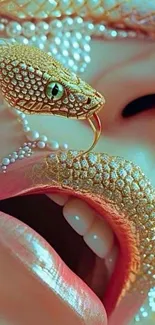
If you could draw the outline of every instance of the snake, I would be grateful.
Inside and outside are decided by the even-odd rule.
[[[18,110],[27,114],[48,115],[53,115],[65,117],[73,119],[87,120],[94,133],[94,140],[92,144],[83,154],[90,152],[94,148],[98,141],[101,133],[101,122],[98,113],[105,104],[105,97],[97,91],[91,86],[74,73],[63,66],[62,64],[49,54],[38,48],[33,46],[16,43],[11,44],[5,40],[0,47],[0,88],[3,96],[7,103]]]

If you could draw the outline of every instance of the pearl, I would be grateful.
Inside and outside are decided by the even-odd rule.
[[[14,163],[16,161],[15,158],[11,158],[10,161],[12,163]]]
[[[39,140],[45,142],[47,142],[48,139],[47,136],[43,135],[39,137]]]
[[[19,43],[21,43],[27,45],[29,44],[29,40],[25,37],[23,36],[20,36],[16,37],[15,41]]]
[[[20,156],[19,154],[19,159],[23,159],[24,157],[25,156],[21,154]]]
[[[33,36],[34,34],[35,36],[35,32],[36,28],[35,24],[32,23],[27,21],[28,22],[24,22],[22,25],[23,33],[23,35],[29,38]]]
[[[3,31],[5,29],[5,25],[1,23],[0,24],[0,31]]]
[[[67,30],[71,27],[69,26],[73,26],[74,20],[70,17],[68,17],[64,19],[62,23],[63,23],[63,28],[67,29]]]
[[[30,131],[30,133],[29,131],[27,135],[26,135],[28,140],[33,141],[37,140],[39,137],[39,132],[37,131]]]
[[[28,121],[25,119],[21,121],[23,125],[23,126],[27,126],[28,125]]]
[[[20,116],[21,119],[25,119],[26,115],[23,113],[21,113]]]
[[[83,28],[83,23],[84,23],[83,19],[80,17],[75,17],[74,20],[74,25],[76,29],[81,29],[82,26]]]
[[[2,160],[2,164],[6,166],[10,164],[10,159],[8,158],[3,158]]]
[[[10,155],[13,157],[17,155],[17,152],[14,152]]]
[[[49,25],[49,29],[52,34],[55,30],[56,33],[57,30],[62,28],[62,26],[63,26],[61,21],[57,19],[54,20],[53,19]]]
[[[6,27],[6,31],[9,37],[10,36],[12,37],[20,35],[22,30],[21,26],[18,22],[14,21],[13,21],[9,23],[8,23]]]
[[[90,8],[94,9],[93,8],[100,5],[101,1],[102,0],[88,0],[88,6],[89,4]]]
[[[91,61],[91,60],[90,56],[86,55],[85,54],[84,59],[86,63],[90,63]]]
[[[29,152],[31,149],[30,150],[29,146],[25,146],[24,149],[25,152]]]
[[[94,30],[94,24],[87,22],[89,23],[85,23],[85,27],[87,32],[88,33],[92,34]]]
[[[21,149],[22,150],[19,150],[18,154],[20,155],[24,155],[25,153],[25,151]]]
[[[39,21],[41,22],[37,23],[36,27],[38,36],[39,35],[43,35],[47,34],[49,30],[49,27],[48,23],[47,23],[44,21]]]
[[[45,148],[46,145],[44,141],[38,141],[37,146],[37,147],[41,149]]]
[[[29,126],[25,126],[24,125],[23,130],[25,133],[30,132],[30,127]]]
[[[32,45],[37,47],[42,50],[44,49],[45,45],[45,40],[40,41],[42,40],[40,40],[41,37],[38,38],[37,36],[33,36],[30,41],[30,45]]]
[[[54,150],[54,151],[59,149],[59,145],[57,141],[51,140],[53,141],[48,142],[47,145],[48,148]]]
[[[68,144],[65,143],[61,145],[60,148],[62,150],[68,150]]]

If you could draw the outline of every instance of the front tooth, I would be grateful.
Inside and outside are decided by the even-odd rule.
[[[56,203],[61,206],[64,206],[67,201],[68,201],[69,197],[68,195],[62,194],[64,195],[53,193],[51,194],[46,194],[50,199]]]
[[[119,251],[118,246],[114,245],[112,249],[108,255],[107,256],[105,260],[105,264],[107,268],[109,277],[111,277],[112,274],[115,268],[117,258],[118,258]]]
[[[89,207],[87,203],[84,202],[79,199],[73,198],[74,199],[69,199],[69,200],[65,205],[63,209],[63,214],[65,218],[75,231],[80,235],[84,236],[91,226],[94,220],[95,216],[95,212]]]
[[[88,231],[84,236],[84,240],[94,253],[101,258],[105,258],[112,248],[114,240],[114,236],[112,231],[109,225],[103,220],[102,220],[96,219],[98,220],[95,220],[91,227]]]

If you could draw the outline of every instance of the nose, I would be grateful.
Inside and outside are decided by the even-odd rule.
[[[86,104],[90,104],[91,103],[91,99],[92,98],[88,97],[87,102]]]

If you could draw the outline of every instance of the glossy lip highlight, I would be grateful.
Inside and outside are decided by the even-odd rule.
[[[22,195],[28,193],[39,193],[63,192],[67,194],[76,196],[84,200],[109,222],[119,241],[120,245],[120,255],[116,264],[115,270],[106,293],[103,298],[104,304],[109,316],[125,295],[131,295],[136,291],[141,292],[141,303],[143,302],[150,288],[154,285],[153,274],[155,261],[150,259],[150,255],[154,253],[153,242],[154,230],[154,190],[140,169],[132,163],[118,157],[111,157],[106,154],[89,154],[82,158],[78,158],[73,164],[73,158],[75,159],[77,152],[69,152],[67,153],[54,154],[49,157],[35,157],[35,161],[30,159],[26,167],[21,161],[19,169],[17,165],[18,171],[18,179],[15,186],[13,180],[13,167],[10,168],[7,174],[1,176],[6,186],[9,181],[9,190],[8,197],[18,195]],[[22,187],[19,180],[22,176]],[[121,266],[121,275],[120,272],[120,264]]]
[[[68,325],[68,318],[72,324],[79,325],[81,324],[90,325],[106,324],[106,314],[103,306],[97,297],[86,285],[81,279],[76,280],[76,275],[68,269],[68,267],[63,263],[58,255],[46,241],[32,229],[18,220],[10,216],[0,212],[0,244],[1,260],[5,252],[7,259],[14,259],[13,267],[13,272],[20,274],[19,269],[21,269],[21,274],[19,277],[19,284],[25,272],[32,280],[27,289],[25,283],[22,289],[23,300],[21,297],[21,289],[19,286],[19,294],[11,302],[9,310],[6,316],[11,313],[11,325],[14,318],[18,316],[18,320],[12,323],[28,324],[39,323],[34,320],[38,317],[38,312],[30,301],[38,301],[40,306],[39,313],[45,312],[44,317],[40,315],[39,324],[45,323],[59,325],[61,324]],[[8,308],[10,301],[10,293],[15,285],[11,283],[14,276],[10,277],[7,285],[7,289],[5,284],[1,286],[4,293],[9,291],[8,296],[4,296],[0,308],[0,314],[5,312]],[[18,276],[14,275],[18,286]],[[5,273],[11,273],[9,268]]]

